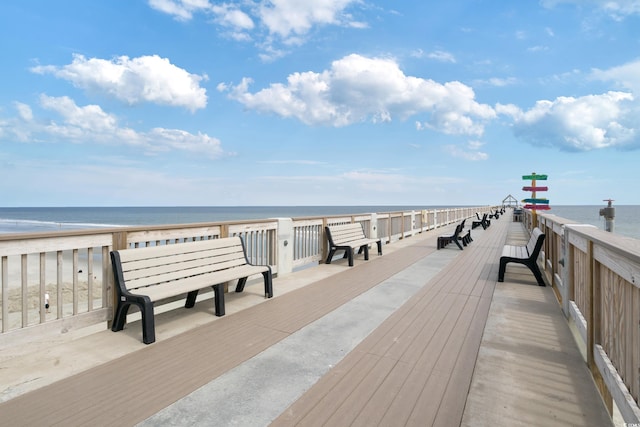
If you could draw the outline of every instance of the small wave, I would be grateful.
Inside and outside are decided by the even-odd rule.
[[[108,228],[121,227],[124,225],[110,224],[84,223],[62,222],[21,219],[20,219],[0,218],[0,230],[11,231],[19,230],[22,231],[39,231],[44,230],[75,229]]]

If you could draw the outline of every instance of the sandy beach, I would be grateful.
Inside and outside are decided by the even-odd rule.
[[[26,260],[26,269],[23,268],[23,261],[21,257],[15,256],[7,256],[7,272],[2,271],[2,276],[6,278],[7,284],[3,283],[3,290],[6,289],[7,311],[7,317],[3,313],[0,305],[0,316],[3,322],[8,318],[10,330],[24,326],[34,325],[40,323],[41,310],[46,311],[46,321],[57,319],[58,315],[58,305],[62,303],[62,316],[74,314],[74,305],[77,305],[77,313],[89,311],[89,285],[91,281],[91,292],[92,308],[101,307],[103,295],[102,285],[103,281],[100,255],[94,256],[90,266],[87,262],[86,250],[83,256],[79,254],[74,267],[73,253],[66,251],[63,255],[59,271],[56,253],[48,253],[44,260],[44,267],[41,272],[40,258],[39,254],[27,255]],[[27,325],[22,325],[22,307],[27,308]],[[77,299],[74,303],[74,285],[76,290]],[[26,281],[26,288],[23,287],[23,281]],[[43,290],[40,282],[44,283]]]

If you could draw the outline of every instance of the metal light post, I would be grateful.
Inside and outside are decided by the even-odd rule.
[[[599,215],[605,217],[605,231],[612,232],[614,231],[615,213],[615,208],[611,206],[614,200],[610,199],[606,199],[602,201],[608,201],[608,206],[599,210]]]

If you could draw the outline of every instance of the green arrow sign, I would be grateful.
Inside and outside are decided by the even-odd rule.
[[[524,180],[547,180],[547,175],[526,175],[521,178]]]

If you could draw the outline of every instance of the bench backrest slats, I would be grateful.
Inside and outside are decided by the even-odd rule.
[[[195,265],[199,263],[203,265],[209,262],[211,258],[218,257],[225,260],[234,259],[244,262],[244,255],[241,246],[231,248],[227,248],[220,250],[205,250],[196,252],[178,253],[171,255],[164,255],[158,256],[148,253],[149,256],[143,259],[139,259],[127,261],[121,261],[122,269],[125,273],[131,271],[162,266],[169,264],[188,263]]]
[[[535,227],[526,246],[529,255],[533,255],[537,251],[539,252],[542,246],[544,239],[544,235],[540,229]],[[538,238],[542,235],[542,239]]]
[[[236,257],[225,259],[227,257],[203,258],[199,259],[193,262],[180,262],[176,263],[164,256],[163,259],[167,259],[168,263],[158,266],[143,267],[135,270],[123,271],[123,275],[129,289],[140,287],[155,283],[170,281],[199,274],[206,272],[218,271],[247,264],[243,258]]]
[[[329,226],[330,236],[334,244],[338,245],[360,239],[366,238],[361,223],[351,223],[353,224],[348,224],[333,226]]]
[[[230,237],[228,238],[223,238],[181,243],[157,246],[151,246],[142,248],[128,249],[118,251],[122,262],[139,259],[144,259],[153,256],[171,255],[176,252],[175,245],[182,245],[180,249],[183,253],[196,252],[208,249],[216,249],[236,246],[242,244],[240,237]],[[146,255],[150,253],[153,255]]]
[[[227,238],[134,249],[129,249],[117,251],[120,257],[122,271],[127,289],[131,290],[155,284],[188,278],[197,275],[219,271],[247,264],[241,239],[237,237]]]

